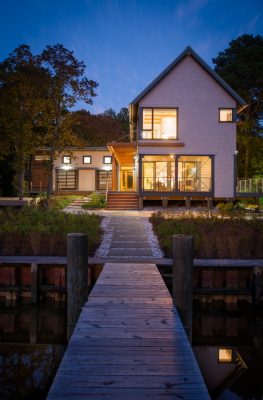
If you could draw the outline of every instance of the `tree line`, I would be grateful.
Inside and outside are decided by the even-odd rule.
[[[86,77],[86,65],[81,61],[77,60],[72,52],[60,44],[45,47],[41,54],[33,55],[28,45],[22,45],[15,49],[4,61],[0,62],[0,189],[2,196],[7,190],[7,186],[14,176],[19,197],[23,198],[24,188],[24,179],[29,160],[38,148],[49,147],[49,159],[46,163],[49,178],[48,195],[51,194],[54,161],[66,147],[102,146],[114,140],[129,141],[129,120],[128,109],[124,106],[119,112],[109,109],[97,116],[85,110],[71,111],[79,100],[88,105],[93,103],[98,83]],[[243,35],[229,43],[229,47],[212,59],[216,72],[248,103],[238,114],[237,144],[238,154],[238,177],[263,177],[263,127],[263,36]]]

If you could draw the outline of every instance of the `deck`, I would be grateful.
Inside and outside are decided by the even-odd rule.
[[[128,400],[157,399],[161,398],[170,399],[180,398],[197,400],[210,399],[198,366],[176,310],[173,306],[172,299],[155,264],[128,264],[106,263],[104,268],[83,309],[67,349],[48,396],[47,400],[89,398],[93,399]]]

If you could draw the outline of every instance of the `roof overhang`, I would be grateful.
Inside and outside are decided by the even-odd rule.
[[[119,142],[108,143],[108,148],[119,164],[121,166],[134,166],[134,158],[136,154],[137,148],[137,143]]]

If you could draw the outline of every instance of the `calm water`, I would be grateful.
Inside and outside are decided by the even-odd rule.
[[[263,400],[263,314],[262,310],[246,310],[242,309],[234,310],[228,310],[223,306],[221,310],[213,307],[211,310],[204,310],[204,307],[195,307],[194,311],[193,330],[193,349],[208,388],[212,399],[227,400]],[[219,362],[219,351],[223,352],[224,358],[224,362]]]
[[[263,312],[249,309],[229,310],[222,304],[220,308],[212,306],[208,309],[196,305],[194,309],[193,332],[193,349],[207,385],[213,399],[226,400],[263,400]],[[0,400],[7,400],[11,399],[18,400],[45,399],[66,347],[66,308],[54,308],[54,306],[38,307],[25,306],[21,308],[0,308]],[[219,349],[226,349],[228,355],[232,355],[230,362],[219,362]]]
[[[41,307],[34,307],[26,306],[18,308],[0,308],[0,399],[29,400],[34,399],[41,400],[46,398],[49,389],[66,347],[66,317],[65,308]]]

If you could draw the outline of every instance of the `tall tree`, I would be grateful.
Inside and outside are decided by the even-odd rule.
[[[13,165],[15,172],[19,198],[22,199],[24,194],[24,176],[29,157],[34,151],[39,142],[38,127],[39,112],[45,100],[43,87],[43,83],[46,77],[45,71],[41,68],[38,59],[31,54],[29,46],[25,45],[21,45],[12,52],[7,59],[0,63],[0,138],[1,142],[0,155],[4,158],[13,160]]]
[[[239,177],[252,177],[256,175],[263,176],[262,161],[262,154],[259,149],[263,150],[262,126],[260,123],[260,115],[263,111],[263,37],[258,35],[256,36],[245,34],[230,42],[228,48],[218,54],[218,56],[212,60],[215,65],[215,71],[234,89],[246,100],[247,105],[239,115],[237,142],[238,150],[238,173]]]
[[[116,117],[104,113],[102,114],[94,115],[89,112],[85,110],[80,110],[72,113],[72,123],[71,127],[74,133],[78,136],[84,141],[86,146],[104,146],[108,143],[113,141],[120,140],[127,141],[128,137],[124,128],[123,123],[119,121]],[[117,114],[114,112],[115,116]]]
[[[51,194],[53,183],[53,172],[54,162],[58,154],[67,146],[76,146],[80,145],[79,139],[72,133],[70,121],[70,114],[66,111],[73,107],[79,99],[87,104],[92,104],[92,99],[95,95],[95,89],[98,85],[95,81],[87,79],[84,75],[86,66],[83,62],[76,59],[73,53],[60,44],[52,46],[47,46],[42,53],[39,58],[41,64],[45,69],[49,76],[48,90],[46,108],[43,117],[43,123],[46,129],[46,133],[43,138],[44,144],[50,147],[49,175],[48,196]]]

